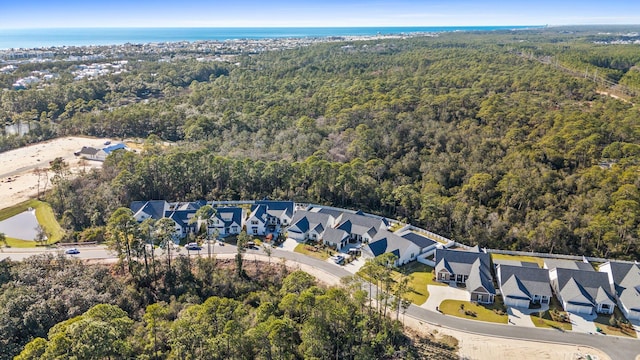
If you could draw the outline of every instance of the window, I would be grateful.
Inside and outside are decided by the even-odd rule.
[[[236,232],[238,231],[238,227],[236,226],[232,226],[231,229],[231,231]]]
[[[257,234],[258,233],[258,229],[255,227],[252,228],[253,234]]]
[[[252,220],[251,223],[253,225],[257,225],[258,223],[258,221],[256,220]]]

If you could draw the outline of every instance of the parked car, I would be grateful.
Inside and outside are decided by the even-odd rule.
[[[70,255],[78,254],[80,253],[78,249],[76,248],[70,248],[65,250],[65,254],[72,254]]]
[[[196,243],[189,243],[185,245],[185,248],[188,250],[199,251],[203,248]]]
[[[333,261],[337,264],[341,264],[343,263],[345,259],[344,256],[340,255],[335,255],[337,256],[332,257]]]

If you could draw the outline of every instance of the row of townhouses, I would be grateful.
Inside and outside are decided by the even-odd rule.
[[[506,306],[526,308],[533,304],[548,305],[554,293],[566,311],[579,314],[612,314],[617,304],[629,320],[640,320],[640,267],[639,263],[608,262],[599,266],[598,272],[587,262],[552,259],[545,259],[542,269],[537,263],[506,260],[496,260],[492,262],[490,255],[476,247],[466,251],[448,249],[425,233],[410,230],[407,226],[391,232],[392,225],[387,219],[360,212],[313,205],[296,204],[290,201],[257,200],[250,203],[250,209],[232,206],[218,206],[211,219],[206,219],[207,233],[216,233],[221,237],[238,234],[244,229],[251,235],[261,236],[286,232],[288,237],[299,242],[317,241],[344,252],[355,248],[366,257],[374,257],[387,253],[393,253],[399,266],[434,253],[435,276],[438,281],[464,286],[469,293],[472,301],[483,303],[493,303],[497,294],[502,295]],[[169,218],[175,221],[176,239],[195,232],[204,224],[193,219],[197,210],[208,203],[204,201],[171,203],[162,200],[132,202],[131,208],[137,220]]]

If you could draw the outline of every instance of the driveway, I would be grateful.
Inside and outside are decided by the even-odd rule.
[[[287,238],[282,244],[280,247],[281,250],[289,251],[293,252],[295,248],[299,243],[295,240],[290,238]]]
[[[426,302],[419,307],[421,307],[433,311],[437,311],[436,308],[440,305],[442,301],[449,299],[451,300],[470,301],[470,294],[466,290],[450,286],[446,286],[428,285],[427,289],[429,293],[429,296]]]
[[[595,313],[590,315],[569,313],[571,324],[572,322],[572,331],[576,332],[587,333],[596,333],[596,327],[593,321],[597,316]]]
[[[531,319],[530,315],[531,313],[541,311],[538,309],[534,310],[530,309],[519,308],[513,307],[508,307],[507,311],[508,317],[508,324],[513,325],[527,327],[535,327],[535,326]]]

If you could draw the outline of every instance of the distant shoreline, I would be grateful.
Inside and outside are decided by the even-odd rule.
[[[546,25],[532,25],[528,26],[485,26],[385,27],[275,27],[253,28],[248,27],[236,28],[80,28],[0,29],[0,50],[24,50],[71,46],[77,47],[88,46],[115,46],[129,43],[137,44],[208,41],[221,41],[240,40],[318,38],[345,37],[364,37],[454,32],[501,31],[537,29],[544,28]]]

